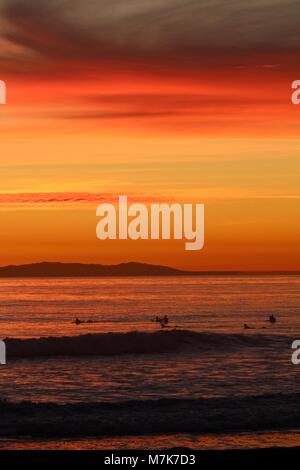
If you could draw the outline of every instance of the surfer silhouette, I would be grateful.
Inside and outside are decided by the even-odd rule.
[[[162,328],[168,327],[169,319],[167,315],[165,315],[165,316],[161,318],[161,317],[156,316],[155,322],[160,323],[160,324]]]

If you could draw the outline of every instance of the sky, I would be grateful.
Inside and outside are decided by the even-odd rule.
[[[0,107],[0,245],[0,265],[47,261],[116,263],[134,260],[198,270],[300,270],[300,215],[299,204],[300,106],[291,105],[291,83],[300,77],[300,5],[298,1],[254,0],[86,0],[0,0],[0,78],[7,84],[7,105]],[[103,201],[117,202],[117,196],[127,194],[130,201],[196,202],[205,204],[205,248],[198,252],[185,252],[182,242],[165,241],[101,242],[96,237],[96,206]]]

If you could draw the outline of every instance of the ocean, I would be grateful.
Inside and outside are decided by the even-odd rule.
[[[191,447],[211,448],[212,442],[215,448],[246,446],[251,447],[263,435],[266,442],[275,437],[282,444],[286,435],[290,436],[290,441],[300,443],[292,411],[300,385],[299,367],[291,363],[292,341],[300,338],[300,276],[228,276],[54,279],[0,279],[0,337],[7,340],[8,348],[7,366],[0,366],[0,387],[1,399],[22,407],[29,405],[35,407],[52,405],[64,407],[93,403],[123,407],[124,420],[129,412],[132,416],[131,406],[141,407],[143,415],[147,420],[147,407],[159,400],[166,400],[164,406],[167,414],[174,400],[202,410],[203,403],[220,410],[212,423],[194,423],[190,434],[188,419],[184,427],[174,421],[174,428],[162,424],[160,433],[155,432],[155,424],[145,425],[141,434],[157,434],[150,442],[165,442],[169,434],[171,443],[190,442]],[[94,434],[92,428],[72,440],[51,441],[51,437],[39,447],[53,444],[54,448],[91,448],[101,448],[101,440],[89,436]],[[241,411],[237,421],[249,420],[244,414],[249,402],[260,408],[262,399],[267,400],[263,402],[260,418],[251,424],[252,431],[249,435],[234,422],[229,431],[231,407],[239,404]],[[138,424],[128,428],[128,437],[121,423],[107,432],[112,442],[120,442],[119,447],[132,442],[131,434],[140,434],[141,429]],[[71,347],[65,338],[79,336],[83,349]],[[169,316],[169,327],[162,330],[154,317]],[[271,418],[279,405],[285,418],[271,425]],[[0,446],[22,447],[22,441],[4,441]],[[29,356],[18,354],[9,356],[10,347],[29,352]],[[80,353],[97,341],[95,354]],[[65,357],[58,354],[57,348],[64,344],[69,352]],[[142,436],[134,440],[141,447],[150,446]],[[39,337],[49,349],[49,355],[42,353]],[[271,325],[267,318],[273,313],[278,321]],[[74,318],[94,322],[75,325]],[[34,408],[42,416],[47,408]],[[37,448],[40,440],[31,440],[33,448]],[[119,428],[123,439],[114,437]],[[244,322],[252,328],[244,331]],[[26,439],[32,437],[29,430]]]
[[[255,332],[259,333],[264,325],[270,333],[293,335],[300,333],[300,276],[212,276],[190,277],[179,277],[79,278],[25,279],[0,279],[0,336],[5,337],[31,337],[76,335],[84,333],[142,331],[154,331],[158,326],[152,322],[156,316],[168,315],[172,326],[178,325],[180,328],[203,332],[208,331],[215,333],[242,333],[244,322],[256,328]],[[76,326],[73,322],[76,317],[85,320],[93,320],[99,323]],[[273,329],[266,320],[272,312],[280,320]]]

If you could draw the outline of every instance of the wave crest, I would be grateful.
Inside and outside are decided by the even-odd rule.
[[[248,334],[232,334],[206,333],[184,330],[167,330],[169,331],[89,334],[79,336],[61,337],[52,337],[33,339],[7,339],[6,342],[8,358],[27,358],[53,356],[104,356],[128,354],[149,354],[173,352],[191,350],[204,353],[208,351],[225,351],[238,350],[244,348],[262,348],[275,346],[279,343],[286,342],[286,338],[270,335]]]

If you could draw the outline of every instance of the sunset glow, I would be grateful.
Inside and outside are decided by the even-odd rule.
[[[223,21],[224,31],[219,30],[218,45],[214,43],[214,36],[203,20],[203,35],[211,40],[202,43],[201,35],[193,37],[192,8],[184,19],[191,32],[185,43],[181,42],[183,24],[175,11],[170,15],[173,34],[143,37],[137,25],[148,2],[141,2],[140,8],[132,1],[132,17],[124,13],[121,3],[114,11],[103,8],[101,17],[92,14],[93,2],[75,2],[73,14],[67,8],[68,2],[50,1],[46,9],[34,0],[0,1],[0,79],[7,83],[7,105],[0,107],[0,209],[1,217],[0,244],[5,247],[0,258],[1,265],[40,261],[68,261],[112,263],[134,260],[198,270],[300,270],[299,152],[300,107],[291,105],[291,83],[300,76],[298,51],[283,28],[281,46],[274,33],[264,42],[263,28],[251,29],[251,21],[255,22],[255,8],[250,8],[249,27],[245,30],[244,43],[234,47],[234,27],[222,17],[222,9],[207,10],[216,23]],[[153,198],[163,201],[204,202],[206,206],[206,247],[198,253],[185,253],[177,242],[100,242],[95,235],[97,205],[103,199],[113,202],[122,193],[148,203]],[[119,19],[127,19],[120,30]],[[260,49],[255,38],[265,45]],[[161,16],[154,6],[153,15]]]

